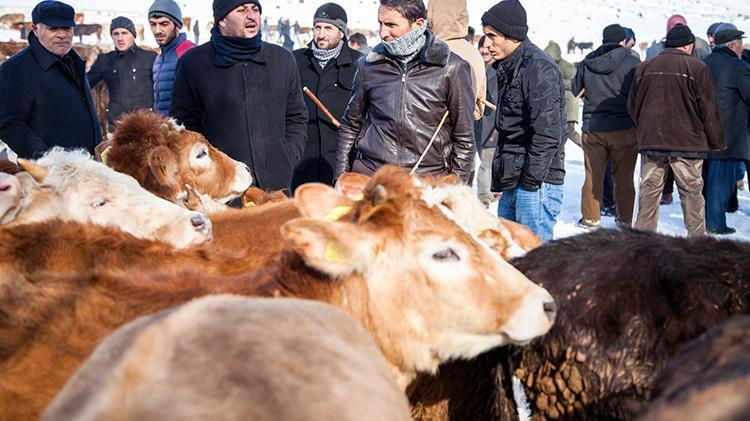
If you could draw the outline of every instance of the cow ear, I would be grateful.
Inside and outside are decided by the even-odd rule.
[[[281,236],[289,242],[293,249],[301,255],[307,265],[334,278],[348,275],[357,272],[363,274],[374,259],[373,252],[374,248],[372,236],[368,235],[350,224],[339,222],[328,222],[306,218],[298,218],[285,223],[281,228]]]
[[[351,211],[354,204],[354,201],[327,185],[318,183],[310,183],[302,185],[295,190],[295,203],[303,217],[315,219],[329,222],[338,220]]]
[[[503,218],[498,218],[501,225],[508,230],[513,241],[516,244],[525,252],[529,251],[541,246],[542,242],[538,236],[526,226]]]
[[[148,164],[152,173],[158,182],[162,185],[171,186],[177,183],[176,175],[177,171],[177,160],[174,153],[165,146],[159,146],[150,153],[148,157]]]
[[[358,173],[343,173],[338,179],[335,186],[335,189],[351,199],[356,201],[364,199],[364,190],[370,179],[370,177],[366,175]]]

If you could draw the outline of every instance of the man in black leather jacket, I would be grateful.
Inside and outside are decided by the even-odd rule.
[[[425,156],[417,170],[418,174],[455,174],[468,184],[470,180],[475,152],[473,119],[474,97],[469,64],[451,52],[449,47],[426,28],[426,10],[422,0],[381,0],[379,15],[381,42],[366,56],[358,61],[351,97],[339,131],[335,179],[347,170],[370,175],[386,163],[413,169],[423,152]],[[432,145],[428,145],[446,111],[450,112],[444,124],[439,130]],[[349,166],[349,155],[352,148],[357,148],[353,164]]]

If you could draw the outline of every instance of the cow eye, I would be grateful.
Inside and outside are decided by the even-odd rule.
[[[99,199],[91,203],[92,208],[98,208],[103,206],[107,204],[109,202],[105,199]]]
[[[454,261],[460,261],[460,256],[451,248],[447,248],[437,252],[432,255],[432,258],[437,261],[443,262]]]

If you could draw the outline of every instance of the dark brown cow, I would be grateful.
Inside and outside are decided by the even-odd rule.
[[[511,347],[483,355],[471,362],[458,362],[441,367],[439,378],[424,379],[412,388],[412,399],[423,419],[444,419],[447,413],[454,419],[516,419],[517,409],[513,396],[512,375],[520,379],[528,396],[533,419],[631,419],[650,396],[660,372],[682,345],[734,315],[750,313],[750,244],[707,237],[696,239],[675,238],[647,232],[600,230],[592,233],[553,241],[511,262],[533,281],[548,289],[560,307],[559,318],[549,333],[524,349]]]
[[[525,343],[549,330],[556,309],[547,292],[530,281],[422,197],[422,192],[404,170],[388,167],[375,174],[361,202],[354,202],[327,186],[312,184],[301,186],[295,199],[303,215],[281,227],[286,247],[255,274],[238,277],[209,277],[199,272],[149,274],[136,271],[107,271],[96,274],[62,277],[40,272],[25,276],[11,270],[0,270],[0,412],[10,418],[36,416],[102,338],[123,324],[139,316],[181,304],[193,298],[214,293],[307,298],[327,302],[348,312],[372,335],[390,365],[399,385],[404,388],[419,371],[433,372],[443,360],[472,357],[488,349],[509,343]],[[333,218],[343,206],[352,209],[339,219]],[[103,237],[103,248],[110,246]]]
[[[83,44],[83,36],[88,35],[97,35],[97,41],[101,43],[102,25],[100,24],[79,24],[74,27],[74,36],[79,36],[79,42]]]
[[[251,183],[250,171],[245,164],[232,159],[222,152],[210,145],[204,137],[198,133],[186,130],[173,120],[145,110],[140,110],[127,114],[118,121],[109,150],[105,153],[107,165],[118,171],[132,176],[146,189],[167,200],[188,206],[189,189],[193,189],[201,195],[201,204],[209,206],[215,203],[222,205],[199,210],[210,212],[223,209],[223,203],[241,196]]]
[[[640,421],[700,420],[705,421],[735,421],[747,420],[750,413],[750,345],[750,316],[738,316],[714,328],[697,339],[687,344],[669,364],[662,374],[655,391],[655,397],[649,404],[645,413],[638,417]]]
[[[235,296],[221,295],[199,299],[182,306],[139,319],[121,328],[104,341],[70,381],[43,415],[42,420],[73,420],[130,419],[135,420],[236,419],[301,421],[326,420],[408,421],[409,417],[408,403],[404,394],[397,386],[387,365],[373,340],[355,321],[334,307],[308,300],[243,298]]]

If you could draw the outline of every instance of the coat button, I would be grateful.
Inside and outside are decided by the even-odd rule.
[[[134,68],[133,67],[132,72],[136,72],[136,69]]]
[[[114,68],[113,73],[117,73],[117,69],[115,69]]]

